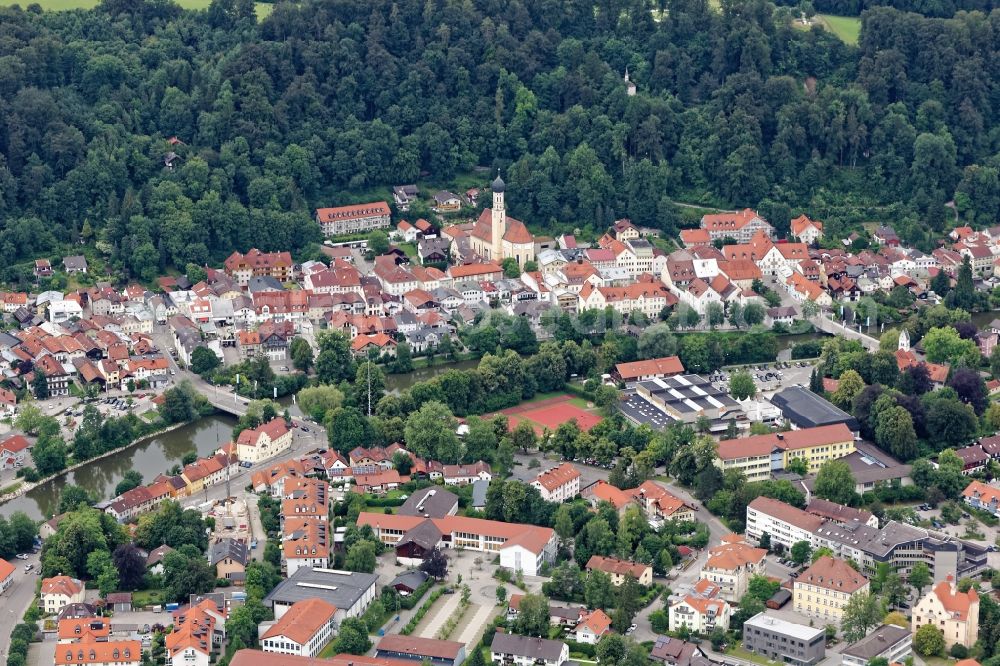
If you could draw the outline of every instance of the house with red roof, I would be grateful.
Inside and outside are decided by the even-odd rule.
[[[593,644],[598,643],[603,636],[611,632],[611,618],[601,609],[596,609],[592,611],[582,611],[580,619],[574,630],[575,640],[580,643]]]
[[[688,631],[707,634],[717,627],[728,630],[732,609],[730,604],[721,597],[721,588],[716,584],[704,578],[697,582],[691,593],[672,599],[669,603],[669,630],[678,631],[685,626]]]
[[[261,625],[260,645],[263,652],[310,657],[317,656],[320,652],[333,637],[335,629],[334,617],[337,609],[322,599],[313,598],[296,602],[275,622]]]
[[[959,644],[969,647],[975,644],[979,635],[979,597],[974,586],[965,593],[958,590],[953,576],[949,574],[945,580],[936,584],[913,608],[912,629],[914,636],[924,624],[930,624],[937,627],[942,631],[945,643],[945,649],[949,649],[952,645]]]
[[[750,209],[745,209],[738,211],[704,215],[701,220],[701,228],[707,231],[712,241],[727,239],[732,239],[739,243],[747,243],[757,232],[763,232],[769,237],[774,237],[774,229],[765,219]]]
[[[652,585],[652,569],[650,565],[623,560],[612,557],[605,557],[598,555],[593,555],[588,561],[585,568],[588,572],[593,571],[601,571],[609,576],[614,586],[621,586],[629,575],[642,585]]]
[[[0,443],[0,469],[13,469],[23,466],[28,460],[32,444],[24,435],[16,434],[8,437]]]
[[[391,220],[391,210],[385,201],[326,208],[320,208],[316,210],[315,218],[325,236],[364,233],[377,229],[389,228]]]
[[[790,227],[791,235],[798,239],[801,243],[811,244],[817,241],[823,237],[823,223],[819,221],[815,221],[803,214],[791,221]]]
[[[283,418],[278,417],[255,428],[242,431],[236,441],[236,450],[239,461],[254,464],[272,457],[290,448],[293,435]]]
[[[13,564],[4,559],[0,558],[0,595],[10,587],[14,580],[14,574],[16,569]]]

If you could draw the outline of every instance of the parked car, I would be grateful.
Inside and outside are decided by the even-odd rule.
[[[20,553],[16,555],[16,558],[20,560],[27,560],[28,556],[24,553]]]

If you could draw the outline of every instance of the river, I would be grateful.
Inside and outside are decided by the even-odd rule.
[[[116,486],[126,471],[134,469],[142,473],[145,484],[149,482],[158,474],[165,473],[175,464],[179,464],[185,453],[194,450],[201,456],[211,454],[220,444],[229,440],[235,419],[227,415],[216,414],[186,425],[110,456],[93,461],[75,470],[34,488],[23,495],[3,505],[1,514],[8,516],[15,511],[22,511],[34,519],[46,519],[52,517],[57,507],[61,491],[68,483],[84,487],[100,500],[112,498]]]

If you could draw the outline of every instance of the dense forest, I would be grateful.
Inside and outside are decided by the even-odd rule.
[[[827,222],[829,236],[871,221],[892,222],[904,238],[927,248],[953,220],[945,203],[954,199],[960,216],[974,223],[994,223],[1000,208],[1000,13],[961,12],[945,20],[878,6],[865,11],[860,46],[851,48],[823,29],[799,30],[789,24],[794,11],[760,0],[723,0],[718,11],[705,0],[668,0],[661,9],[641,0],[444,1],[328,0],[282,3],[259,25],[248,0],[214,0],[206,12],[187,12],[164,0],[105,0],[96,10],[58,13],[0,8],[0,279],[28,280],[35,256],[60,256],[78,242],[124,276],[150,279],[166,267],[217,261],[234,249],[303,249],[320,238],[310,214],[314,207],[354,202],[375,188],[426,178],[443,183],[478,166],[504,169],[511,213],[537,228],[598,230],[617,216],[670,231],[683,222],[673,201],[756,207],[782,230],[799,211]],[[627,69],[639,92],[629,97],[622,75]]]

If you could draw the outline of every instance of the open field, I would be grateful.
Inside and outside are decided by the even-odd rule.
[[[7,6],[18,4],[23,8],[36,3],[44,10],[51,11],[62,11],[78,9],[90,9],[95,7],[99,4],[99,0],[34,0],[19,2],[5,2]],[[180,6],[186,9],[205,9],[210,5],[210,0],[175,0]],[[255,5],[258,19],[266,18],[272,12],[273,4],[258,2]]]
[[[833,33],[844,42],[851,45],[857,45],[859,40],[861,25],[861,17],[839,16],[823,14],[819,14],[812,18],[813,24],[818,25]],[[798,29],[807,30],[811,28],[811,25],[804,25],[797,19],[791,24]]]

